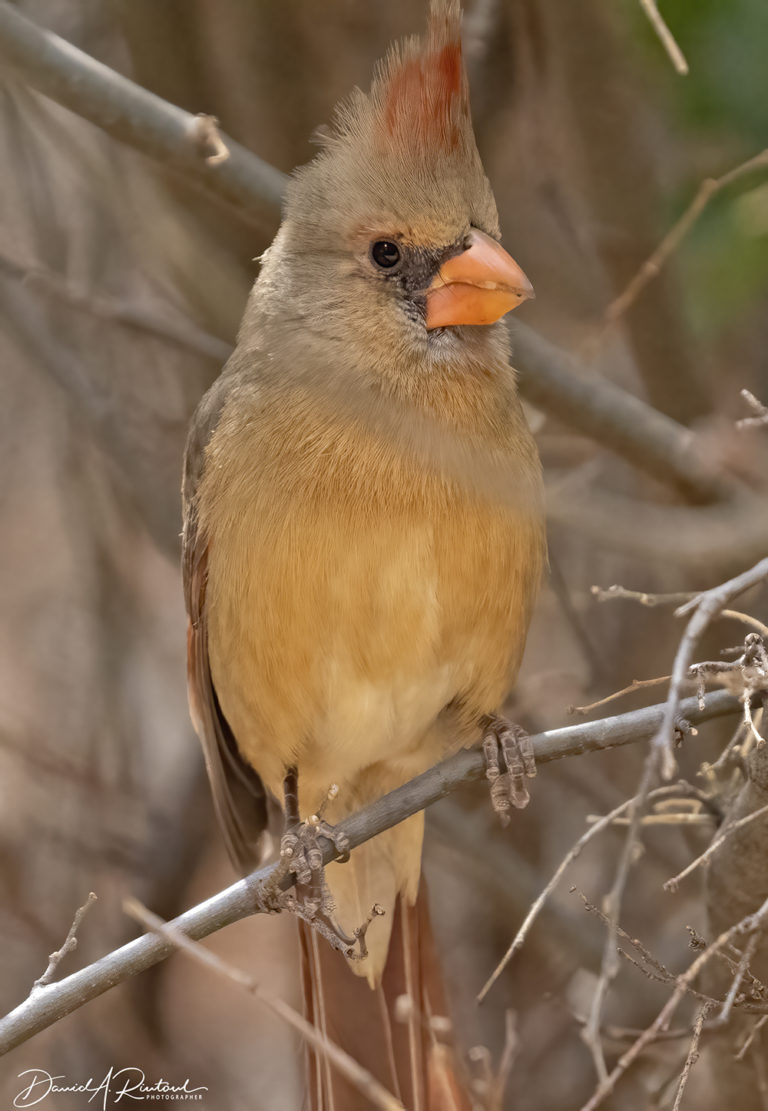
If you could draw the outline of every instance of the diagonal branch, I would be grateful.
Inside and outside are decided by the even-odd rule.
[[[256,998],[268,1009],[302,1037],[308,1044],[323,1054],[348,1081],[380,1111],[404,1111],[403,1104],[388,1091],[364,1068],[351,1056],[281,999],[260,986],[253,977],[227,962],[148,910],[138,900],[131,898],[125,901],[123,909],[141,925],[167,940],[194,960],[234,983]]]
[[[172,941],[150,933],[131,942],[63,980],[39,989],[0,1021],[0,1055],[6,1053],[117,984],[157,964],[175,950]],[[484,778],[485,764],[480,750],[463,750],[338,824],[351,849],[429,806],[461,786]],[[545,732],[531,738],[537,763],[542,764],[569,756],[598,751],[649,739],[659,727],[664,707],[652,706],[614,717]],[[176,918],[169,926],[197,941],[230,924],[260,912],[259,895],[261,886],[275,870],[273,864],[256,872]],[[695,698],[683,701],[678,709],[692,724],[742,711],[738,698],[720,690],[705,697],[702,709]],[[334,844],[321,837],[324,864],[339,854]],[[285,890],[292,884],[290,876],[280,882]]]
[[[640,4],[669,57],[677,73],[683,76],[687,75],[689,71],[688,64],[683,53],[658,9],[656,0],[640,0]]]
[[[726,494],[727,482],[705,456],[692,432],[638,398],[610,382],[587,374],[574,358],[526,326],[516,322],[513,332],[513,362],[520,372],[520,391],[525,399],[629,461],[640,470],[676,487],[693,501],[706,501]]]
[[[235,206],[246,220],[260,224],[275,225],[287,177],[227,136],[221,135],[210,117],[195,116],[154,95],[51,32],[38,27],[7,2],[0,0],[0,64],[39,92],[102,129],[113,138],[149,156],[215,198]]]
[[[708,178],[702,182],[693,200],[653,252],[644,262],[625,288],[611,303],[604,312],[607,325],[613,323],[627,311],[648,283],[656,277],[714,197],[731,184],[762,169],[768,168],[768,148],[716,178]]]

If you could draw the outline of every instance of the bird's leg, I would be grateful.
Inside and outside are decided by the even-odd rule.
[[[384,913],[378,905],[373,907],[365,922],[349,936],[338,924],[333,917],[334,906],[325,878],[320,837],[328,838],[336,847],[341,862],[349,859],[349,845],[347,837],[322,818],[328,803],[338,794],[338,786],[332,785],[317,812],[301,822],[298,802],[298,773],[294,766],[287,770],[283,784],[284,796],[285,831],[281,839],[280,863],[261,891],[262,903],[275,911],[286,909],[295,914],[323,936],[334,948],[341,949],[349,959],[361,959],[367,955],[366,932],[373,918]],[[295,876],[295,889],[282,891],[282,882],[287,875]]]
[[[524,779],[536,776],[536,769],[533,750],[529,735],[519,726],[498,715],[486,715],[480,722],[483,733],[482,747],[486,763],[486,776],[490,784],[490,792],[493,807],[504,827],[510,822],[510,805],[522,810],[531,798]]]
[[[323,869],[322,852],[318,841],[323,836],[337,848],[339,862],[346,862],[349,858],[349,845],[347,837],[323,819],[323,814],[328,804],[338,793],[338,785],[332,785],[317,812],[301,822],[298,804],[298,777],[296,768],[292,767],[287,770],[284,782],[285,831],[281,840],[280,856],[289,861],[289,871],[296,875],[297,884],[314,886]]]

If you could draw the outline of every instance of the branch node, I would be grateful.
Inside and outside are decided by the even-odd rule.
[[[229,150],[223,140],[219,127],[219,122],[217,118],[209,114],[201,113],[194,117],[191,127],[193,141],[198,152],[204,159],[207,164],[213,166],[228,160],[230,156]]]

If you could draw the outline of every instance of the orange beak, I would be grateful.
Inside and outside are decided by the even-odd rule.
[[[470,246],[460,254],[449,259],[445,262],[427,290],[426,326],[428,330],[440,327],[459,325],[482,325],[494,322],[526,300],[534,297],[533,287],[522,270],[506,251],[493,238],[474,228],[470,235]]]

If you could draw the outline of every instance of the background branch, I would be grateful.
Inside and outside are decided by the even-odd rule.
[[[41,29],[4,0],[0,4],[0,61],[36,90],[107,132],[112,137],[152,158],[217,199],[235,206],[246,221],[274,226],[286,180],[286,176],[225,135],[216,135],[229,152],[223,159],[218,142],[212,146],[201,128],[201,118],[174,106],[126,78],[48,30]]]
[[[514,326],[513,362],[520,374],[520,390],[525,399],[626,459],[641,471],[677,488],[693,501],[706,501],[726,494],[729,485],[698,448],[695,434],[613,383],[587,373],[575,359],[525,325],[516,322]]]

